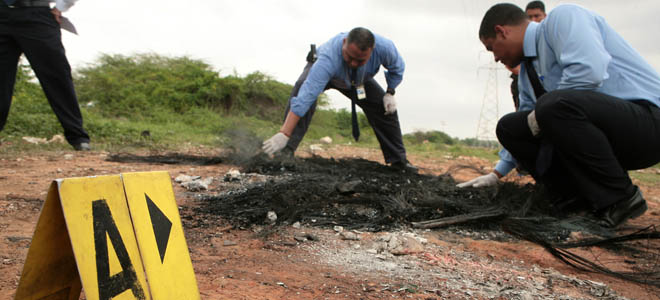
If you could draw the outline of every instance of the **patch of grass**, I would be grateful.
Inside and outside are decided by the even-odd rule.
[[[641,182],[646,185],[653,186],[660,186],[660,174],[657,173],[658,168],[658,164],[654,165],[656,166],[650,168],[639,171],[633,171],[629,172],[630,177]]]

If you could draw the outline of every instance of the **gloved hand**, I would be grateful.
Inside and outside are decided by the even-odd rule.
[[[540,132],[540,129],[535,116],[535,110],[532,110],[531,113],[528,114],[527,119],[528,126],[530,129],[533,135],[534,136],[538,136]]]
[[[269,155],[273,155],[274,153],[279,151],[283,149],[287,144],[290,138],[285,135],[284,133],[280,132],[279,132],[273,136],[269,139],[263,142],[262,150],[267,154]]]
[[[383,98],[383,102],[385,111],[385,115],[393,114],[397,110],[396,105],[396,103],[394,95],[387,93],[386,93]]]
[[[499,180],[498,176],[494,173],[492,172],[490,173],[473,179],[469,181],[463,183],[457,184],[457,187],[461,188],[468,187],[483,187],[495,185]]]

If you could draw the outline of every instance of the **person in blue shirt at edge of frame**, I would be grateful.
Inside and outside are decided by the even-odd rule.
[[[341,33],[335,36],[318,48],[318,53],[314,53],[314,49],[307,55],[307,64],[293,88],[285,114],[285,119],[280,131],[263,143],[263,149],[266,154],[272,155],[279,152],[292,156],[307,131],[316,107],[317,97],[325,90],[332,88],[339,91],[354,102],[353,104],[361,107],[376,135],[386,162],[394,169],[417,173],[417,169],[407,159],[398,117],[395,98],[395,90],[402,80],[405,67],[405,63],[392,41],[361,27],[357,27],[346,33]],[[381,65],[386,69],[385,78],[388,86],[385,92],[373,78],[378,72]],[[353,135],[358,141],[359,129],[353,120]]]
[[[504,149],[500,150],[500,159],[493,172],[458,185],[462,187],[491,186],[517,166],[529,172],[537,182],[545,185],[554,196],[556,207],[576,209],[581,203],[602,226],[615,228],[629,219],[638,217],[646,211],[647,205],[639,188],[633,184],[627,171],[649,167],[660,162],[660,75],[597,13],[577,5],[565,4],[554,8],[541,23],[531,22],[523,10],[512,4],[496,4],[487,11],[480,26],[479,37],[486,49],[494,54],[495,59],[510,67],[521,64],[519,79],[520,101],[519,111],[508,114],[499,120],[496,131],[497,136]]]

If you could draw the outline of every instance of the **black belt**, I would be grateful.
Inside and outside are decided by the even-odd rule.
[[[50,2],[52,1],[46,0],[17,0],[13,5],[9,6],[8,7],[4,1],[0,1],[0,6],[5,7],[13,8],[26,7],[50,7]]]

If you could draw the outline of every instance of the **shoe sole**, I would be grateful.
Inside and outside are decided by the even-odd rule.
[[[646,202],[647,201],[644,201],[641,206],[636,209],[632,212],[628,218],[629,219],[634,219],[640,216],[646,212],[648,208]]]

